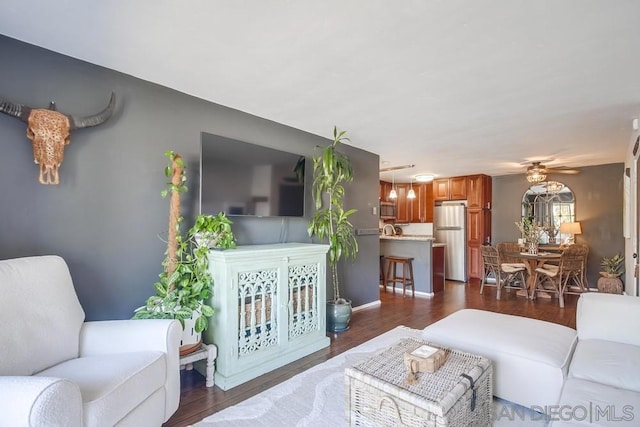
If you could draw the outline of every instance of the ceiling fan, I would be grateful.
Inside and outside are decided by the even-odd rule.
[[[580,172],[578,169],[560,168],[548,168],[540,162],[532,162],[532,165],[527,168],[526,175],[528,181],[534,183],[538,183],[546,180],[548,174],[577,174]]]

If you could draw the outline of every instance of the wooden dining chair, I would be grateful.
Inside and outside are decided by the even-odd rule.
[[[482,294],[485,285],[497,287],[496,295],[496,299],[501,299],[501,292],[503,288],[513,288],[524,289],[527,293],[527,288],[524,273],[525,269],[524,265],[521,267],[509,265],[502,262],[497,248],[492,246],[482,246],[481,251],[484,267],[484,274],[481,284],[480,293]],[[493,277],[495,280],[495,284],[489,284],[487,279]]]
[[[584,270],[583,266],[586,265],[584,245],[570,245],[562,253],[558,266],[547,267],[543,266],[535,270],[537,274],[536,283],[536,288],[541,288],[540,290],[554,292],[558,297],[560,307],[564,307],[564,294],[568,285],[571,281],[582,277]]]
[[[526,266],[521,259],[508,254],[518,253],[523,250],[521,246],[516,242],[501,242],[496,245],[502,264],[510,265],[510,266],[518,268],[526,268]]]
[[[582,256],[581,271],[572,272],[568,285],[566,288],[565,293],[570,294],[578,294],[589,291],[589,288],[586,274],[587,264],[587,260],[589,252],[589,247],[584,244],[575,244],[571,246],[573,252],[578,256]]]

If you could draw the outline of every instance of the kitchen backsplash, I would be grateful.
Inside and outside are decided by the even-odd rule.
[[[429,236],[433,235],[433,223],[408,223],[410,224],[400,225],[403,230],[403,234],[416,235],[429,235]]]

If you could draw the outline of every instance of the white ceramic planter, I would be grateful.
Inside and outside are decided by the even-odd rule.
[[[181,340],[180,345],[180,355],[182,356],[193,352],[199,348],[202,342],[202,334],[195,331],[195,319],[199,317],[201,314],[200,310],[196,310],[190,319],[184,319],[184,326]]]

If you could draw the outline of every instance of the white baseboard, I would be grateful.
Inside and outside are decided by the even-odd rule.
[[[416,291],[415,294],[416,297],[425,298],[430,298],[434,297],[434,293],[433,292],[429,293],[420,291]],[[393,289],[391,286],[387,286],[386,291],[389,293],[393,293]],[[398,290],[396,287],[396,295],[402,295],[402,290]],[[408,296],[412,296],[412,292],[413,291],[409,290],[405,292]]]
[[[377,301],[372,301],[372,302],[357,306],[352,308],[352,311],[357,311],[368,308],[381,305],[381,301],[379,300],[375,300]]]

